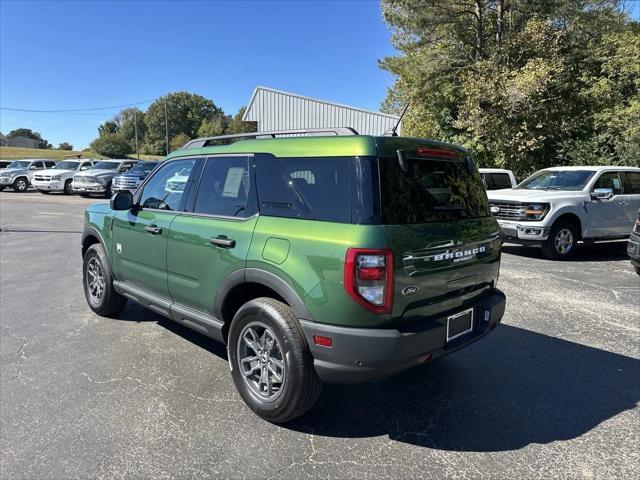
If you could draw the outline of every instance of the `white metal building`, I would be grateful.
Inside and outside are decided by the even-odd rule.
[[[398,116],[375,112],[298,95],[260,86],[258,86],[254,91],[243,117],[243,121],[255,123],[257,132],[311,128],[348,127],[354,128],[359,134],[374,135],[381,135],[395,126],[398,121]],[[396,132],[400,133],[400,126]]]

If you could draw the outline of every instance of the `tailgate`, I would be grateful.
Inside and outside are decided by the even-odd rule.
[[[394,272],[395,280],[393,310],[393,320],[403,323],[461,308],[466,303],[494,286],[497,280],[500,257],[500,243],[499,230],[495,220],[490,217],[474,219],[423,224],[389,225],[384,226],[394,257]]]

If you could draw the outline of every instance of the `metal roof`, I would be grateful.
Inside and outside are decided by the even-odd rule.
[[[398,121],[399,116],[376,112],[281,91],[261,86],[257,86],[254,91],[243,117],[243,121],[257,122],[257,131],[263,131],[339,127],[351,127],[363,135],[381,135],[395,126]]]

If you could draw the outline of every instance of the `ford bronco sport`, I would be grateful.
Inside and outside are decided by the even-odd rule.
[[[479,339],[499,324],[505,310],[505,297],[496,287],[500,263],[500,230],[490,211],[482,180],[464,148],[428,140],[357,135],[352,129],[276,132],[196,139],[174,152],[148,176],[135,193],[117,192],[109,203],[87,207],[82,245],[84,290],[90,309],[106,317],[120,312],[128,298],[227,345],[231,374],[242,399],[254,412],[273,423],[284,422],[300,416],[315,404],[323,382],[350,383],[377,380],[452,352]]]

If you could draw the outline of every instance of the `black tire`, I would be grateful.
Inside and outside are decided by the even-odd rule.
[[[112,184],[113,183],[109,182],[106,187],[105,190],[105,198],[110,199],[112,195]]]
[[[564,260],[572,258],[575,254],[577,249],[577,244],[579,237],[578,229],[575,223],[568,221],[558,221],[552,227],[549,236],[543,247],[543,253],[547,258],[555,260]]]
[[[104,249],[102,245],[98,243],[88,248],[83,260],[83,285],[86,300],[92,310],[99,315],[108,317],[119,313],[126,305],[127,299],[116,292],[113,286],[113,279],[109,263]],[[94,295],[90,285],[91,278],[96,278],[88,272],[96,265],[101,269],[103,279],[101,295]]]
[[[0,187],[0,192],[2,192],[5,188],[6,187]]]
[[[25,177],[18,177],[14,182],[12,188],[17,192],[25,192],[29,187],[29,182],[27,178]]]
[[[67,179],[69,180],[66,180],[63,188],[63,192],[65,195],[69,195],[73,194],[72,184],[72,180],[71,179]]]
[[[300,325],[290,307],[279,301],[269,298],[258,298],[245,303],[235,315],[231,324],[228,339],[228,355],[233,379],[236,387],[245,404],[256,414],[267,421],[278,424],[290,421],[302,415],[312,408],[317,401],[322,389],[322,382],[318,377],[313,366],[313,361]],[[250,336],[245,332],[260,325],[264,325],[274,334],[276,342],[271,342],[271,350],[267,357],[270,366],[273,351],[280,351],[274,357],[281,357],[283,367],[281,375],[283,379],[276,397],[272,399],[261,398],[255,390],[257,387],[250,377],[247,381],[241,371],[240,357],[242,349],[247,347],[240,335]],[[250,370],[266,369],[264,357],[255,361],[255,366],[248,362]],[[252,348],[256,358],[261,356]]]
[[[634,271],[635,269],[636,274],[640,275],[640,267],[636,266],[634,266]]]

